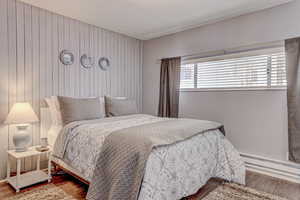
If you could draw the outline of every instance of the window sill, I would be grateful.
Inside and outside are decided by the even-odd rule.
[[[184,88],[180,89],[180,92],[218,92],[235,91],[285,91],[288,89],[285,87],[281,87],[265,88],[261,88],[257,87],[259,88],[211,88],[207,89],[193,88]]]

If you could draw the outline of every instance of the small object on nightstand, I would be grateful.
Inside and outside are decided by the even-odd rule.
[[[33,146],[28,149],[28,151],[22,152],[17,152],[13,150],[9,150],[7,151],[8,155],[7,168],[7,182],[19,193],[20,189],[31,185],[45,181],[51,182],[51,156],[52,150],[49,146],[48,148],[47,146],[48,150],[42,152],[37,150],[36,148],[41,146]],[[33,157],[31,156],[36,156],[37,158],[37,169],[33,171],[28,172],[21,174],[21,159],[29,157]],[[47,173],[40,169],[40,163],[41,155],[48,155],[48,171]],[[13,177],[10,177],[10,170],[12,157],[13,158],[17,160],[17,175]]]
[[[49,147],[45,146],[47,147],[39,146],[38,146],[37,145],[36,150],[40,152],[44,152],[49,150]]]

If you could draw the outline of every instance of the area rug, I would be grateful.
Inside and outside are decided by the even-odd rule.
[[[76,199],[66,193],[61,189],[53,184],[49,184],[49,185],[42,186],[25,192],[22,192],[8,199],[9,200],[74,200]]]
[[[287,199],[274,195],[263,192],[258,191],[250,188],[231,183],[224,183],[208,194],[208,195],[201,199],[202,200],[287,200]],[[200,200],[200,198],[198,199],[195,200]]]
[[[262,192],[246,187],[231,183],[224,183],[211,192],[203,198],[197,198],[194,200],[253,200],[287,200],[287,199],[277,196],[263,192]],[[77,200],[70,195],[69,195],[61,189],[53,184],[43,186],[24,192],[20,193],[15,196],[8,199],[9,200]]]

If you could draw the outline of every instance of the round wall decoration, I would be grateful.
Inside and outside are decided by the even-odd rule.
[[[80,62],[83,67],[87,69],[88,69],[94,66],[94,59],[93,57],[89,57],[85,54],[83,54],[80,58]]]
[[[110,63],[109,59],[105,57],[101,57],[98,62],[99,67],[103,70],[105,71],[109,69],[110,65]]]
[[[72,52],[68,50],[63,50],[62,52],[61,50],[60,57],[60,61],[63,63],[61,64],[68,65],[72,65],[74,62],[74,56]]]

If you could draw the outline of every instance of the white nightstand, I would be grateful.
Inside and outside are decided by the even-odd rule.
[[[15,150],[11,150],[7,151],[8,155],[7,168],[7,180],[10,185],[14,188],[15,188],[16,192],[19,192],[21,188],[45,181],[51,182],[51,156],[52,150],[50,147],[48,151],[41,152],[36,150],[37,146],[33,146],[28,149],[28,151],[22,152],[15,152]],[[32,156],[36,156],[37,158],[37,169],[34,171],[27,172],[22,174],[20,174],[21,168],[21,159],[23,158],[30,157]],[[48,157],[48,174],[40,169],[40,159],[43,154],[47,155]],[[12,158],[16,159],[17,163],[17,175],[13,177],[10,177],[10,172],[11,162]]]

